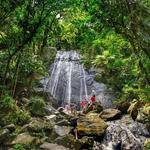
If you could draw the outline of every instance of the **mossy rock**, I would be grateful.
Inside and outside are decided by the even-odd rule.
[[[34,132],[43,131],[41,130],[45,131],[49,131],[47,130],[51,131],[53,127],[50,121],[45,120],[38,118],[32,118],[29,123],[30,124],[26,124],[23,128],[23,130],[27,130],[26,129],[31,132]]]
[[[95,136],[99,136],[103,135],[107,127],[107,125],[105,121],[100,118],[99,119],[99,114],[95,113],[89,113],[84,117],[80,117],[77,121],[77,130],[79,135],[84,135]]]
[[[18,135],[10,144],[14,145],[15,144],[29,144],[33,143],[36,139],[36,138],[31,136],[30,134],[26,133],[22,133]]]
[[[99,117],[100,116],[102,119],[107,120],[112,120],[119,119],[121,116],[121,112],[120,111],[116,109],[109,108],[104,110],[100,113]]]
[[[127,111],[131,117],[135,120],[136,119],[138,114],[139,108],[143,106],[143,103],[142,102],[137,100],[133,100],[130,105],[130,106]]]
[[[70,135],[66,135],[64,136],[58,137],[55,139],[55,143],[57,143],[59,145],[63,145],[63,146],[68,148],[73,149],[75,144],[75,137],[73,135],[69,134]]]

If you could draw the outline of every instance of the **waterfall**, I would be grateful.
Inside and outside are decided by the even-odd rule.
[[[63,105],[65,103],[63,102],[72,103],[78,103],[86,97],[92,93],[92,90],[95,90],[96,98],[96,100],[100,100],[103,106],[106,107],[111,107],[112,103],[112,98],[113,98],[107,88],[103,83],[97,83],[94,79],[94,75],[86,72],[83,66],[80,62],[80,54],[74,51],[68,51],[62,52],[64,51],[58,51],[54,63],[51,65],[49,77],[42,78],[41,81],[44,87],[46,92],[50,92],[52,96],[56,99],[59,105]]]
[[[80,77],[81,75],[80,82],[80,101],[84,99],[86,97],[88,97],[87,87],[86,80],[85,69],[84,71],[83,65],[80,65]],[[84,87],[84,91],[83,93],[83,89]]]

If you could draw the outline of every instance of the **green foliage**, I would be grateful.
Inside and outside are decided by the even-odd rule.
[[[139,62],[138,58],[133,54],[131,53],[132,48],[129,42],[123,38],[119,35],[113,32],[108,32],[106,35],[99,39],[97,43],[99,48],[100,54],[95,55],[95,58],[93,58],[92,63],[94,67],[99,68],[101,69],[99,74],[95,77],[101,82],[103,82],[110,86],[114,91],[116,94],[117,92],[117,96],[121,101],[123,100],[127,100],[129,101],[135,98],[138,99],[148,101],[150,98],[150,96],[147,91],[149,86],[147,85],[146,89],[143,85],[144,77],[140,69]],[[95,41],[93,46],[95,47]]]
[[[26,123],[31,117],[29,112],[18,108],[12,115],[11,117],[11,121],[15,124],[22,125]]]
[[[24,146],[21,144],[15,144],[13,147],[14,150],[25,150]]]
[[[1,124],[4,125],[9,124],[7,123],[12,123],[22,125],[27,122],[27,120],[31,119],[30,118],[30,113],[22,108],[21,108],[17,106],[16,107],[15,101],[12,97],[8,95],[4,95],[1,100],[0,110]]]
[[[13,150],[25,150],[30,149],[34,149],[36,148],[32,145],[28,144],[16,144],[13,146]]]
[[[44,116],[45,114],[44,109],[43,109],[45,106],[46,105],[44,100],[40,97],[36,96],[37,97],[32,97],[31,100],[32,102],[30,110],[33,115],[38,116]]]
[[[4,95],[2,98],[0,106],[0,109],[12,110],[16,109],[15,100],[11,97],[8,95]]]
[[[145,150],[150,150],[150,144],[148,144],[145,146]]]

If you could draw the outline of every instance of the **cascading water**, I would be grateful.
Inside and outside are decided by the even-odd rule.
[[[83,64],[82,66],[83,76],[84,84],[85,92],[85,96],[88,97],[87,88],[86,81],[85,76],[86,78],[85,73],[85,71],[83,67]]]
[[[82,77],[81,79],[82,75],[81,73],[83,72],[81,71],[82,69],[80,65],[80,102],[82,99],[82,94],[83,90],[82,86],[83,88],[82,83]]]
[[[70,63],[70,67],[68,79],[69,83],[68,81],[68,102],[70,105],[71,97],[71,88],[72,90],[71,85],[71,79],[72,71],[72,67],[73,65],[71,61]]]
[[[51,93],[51,94],[57,101],[59,105],[63,105],[65,103],[70,103],[72,102],[77,103],[87,97],[91,98],[92,90],[95,90],[97,100],[102,102],[103,107],[111,107],[112,105],[112,94],[109,93],[111,92],[107,90],[106,86],[102,83],[98,83],[94,81],[94,74],[86,72],[83,66],[80,62],[80,55],[75,51],[68,51],[62,52],[64,51],[58,51],[54,63],[51,65],[50,70],[50,75],[47,79],[46,77],[43,82],[41,81],[42,82],[44,86],[46,91]]]

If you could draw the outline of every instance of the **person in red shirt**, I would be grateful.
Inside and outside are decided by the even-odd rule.
[[[94,94],[91,98],[91,102],[93,103],[97,100],[96,99]]]
[[[93,112],[95,108],[95,104],[94,104],[96,100],[95,96],[94,94],[91,98],[92,110]]]

